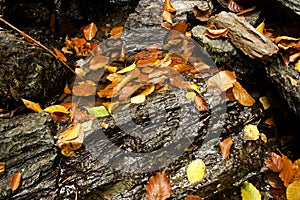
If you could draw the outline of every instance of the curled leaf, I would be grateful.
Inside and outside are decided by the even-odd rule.
[[[89,24],[90,25],[85,26],[83,30],[85,38],[88,40],[89,40],[93,39],[97,31],[97,27],[93,22]]]
[[[168,11],[164,10],[162,16],[163,20],[171,24],[172,24],[172,14]]]
[[[233,143],[232,139],[230,138],[232,137],[227,137],[229,138],[224,139],[220,144],[221,151],[224,158],[227,158],[228,157],[230,153],[230,149]]]
[[[284,187],[285,186],[287,187],[292,179],[295,173],[294,167],[292,161],[286,156],[282,154],[282,166],[279,176],[284,183]]]
[[[172,188],[170,183],[169,180],[165,174],[165,172],[158,172],[155,176],[151,176],[147,185],[146,186],[146,196],[148,200],[165,200],[171,196],[172,192]]]
[[[241,104],[244,106],[252,106],[255,102],[255,101],[249,93],[243,88],[239,82],[235,82],[232,91],[234,95],[234,96],[239,102]]]
[[[202,180],[205,174],[206,167],[204,162],[200,159],[195,159],[197,160],[193,160],[188,166],[187,169],[187,177],[189,182],[192,183]]]
[[[21,99],[23,102],[26,108],[28,108],[36,112],[42,112],[43,110],[41,108],[39,103],[37,103],[24,99],[21,98]]]
[[[216,30],[210,29],[207,28],[204,33],[204,35],[208,36],[209,37],[214,39],[216,38],[223,37],[227,37],[227,33],[229,32],[229,28],[219,29]]]
[[[195,18],[202,22],[205,22],[209,20],[211,13],[211,9],[207,8],[204,8],[200,6],[194,6],[193,11]]]
[[[163,9],[171,13],[176,12],[176,7],[175,9],[173,5],[172,5],[170,0],[165,0],[164,4]]]
[[[18,173],[13,174],[10,184],[10,187],[13,193],[19,186],[21,181],[21,176],[22,176],[21,172],[16,172]]]

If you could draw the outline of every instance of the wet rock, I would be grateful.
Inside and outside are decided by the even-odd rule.
[[[56,190],[56,177],[59,173],[55,168],[56,159],[58,154],[53,140],[52,134],[55,129],[50,117],[48,113],[42,113],[40,114],[30,114],[18,116],[11,119],[0,119],[0,133],[1,137],[0,152],[1,152],[0,157],[1,162],[5,162],[5,172],[0,179],[0,199],[32,199],[51,198],[55,196]],[[10,188],[10,183],[12,175],[17,172],[22,172],[22,179],[19,187],[13,194]]]
[[[7,109],[7,108],[17,106],[20,102],[20,98],[26,99],[42,103],[49,101],[57,94],[61,94],[68,76],[70,75],[70,71],[51,55],[43,49],[28,42],[20,36],[17,36],[6,30],[1,30],[0,33],[0,67],[0,81],[1,85],[0,94],[1,99],[0,103],[0,107]]]

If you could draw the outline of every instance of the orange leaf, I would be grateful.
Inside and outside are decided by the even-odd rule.
[[[229,138],[224,139],[220,144],[221,151],[224,158],[227,158],[228,157],[230,153],[230,149],[233,143],[232,139],[230,138],[232,137],[227,137]]]
[[[96,86],[93,85],[89,83],[84,83],[79,85],[73,86],[72,93],[77,96],[90,96],[95,94],[96,90]]]
[[[119,38],[121,35],[124,29],[124,27],[122,26],[117,26],[113,27],[113,28],[110,33],[111,37],[110,35],[110,38],[115,39]]]
[[[171,196],[172,190],[171,185],[166,175],[165,176],[165,172],[158,172],[155,176],[151,176],[147,185],[146,186],[146,196],[148,200],[165,200]]]
[[[198,111],[203,112],[205,112],[207,109],[207,103],[203,97],[201,96],[195,96],[194,100],[195,104],[196,107]]]
[[[198,196],[192,195],[188,195],[190,196],[186,196],[184,200],[202,200],[202,198]]]
[[[279,176],[284,183],[284,186],[288,186],[295,173],[293,164],[291,160],[286,156],[282,154],[282,168],[280,172]]]
[[[63,55],[65,54],[63,54],[56,48],[54,48],[54,51],[56,55],[56,58],[64,62],[68,61],[67,60],[67,58]]]
[[[208,79],[208,82],[207,87],[209,88],[216,87],[222,91],[220,92],[224,92],[230,88],[232,88],[234,83],[236,82],[236,76],[234,71],[231,71],[225,70],[223,71],[222,71]]]
[[[43,110],[41,108],[39,103],[35,103],[31,101],[24,99],[21,98],[21,99],[26,107],[27,108],[28,108],[36,112],[43,112]]]
[[[187,23],[183,21],[179,21],[181,22],[177,22],[171,29],[182,33],[184,34],[186,31],[188,27]]]
[[[164,10],[162,16],[163,20],[171,24],[172,24],[172,14],[168,11]]]
[[[89,40],[93,39],[97,31],[97,27],[93,22],[89,24],[90,25],[85,26],[83,30],[85,38],[88,40]]]
[[[249,93],[243,88],[239,82],[235,82],[232,91],[235,97],[239,102],[241,104],[244,106],[252,106],[255,102],[255,101]]]
[[[202,22],[204,22],[208,21],[208,18],[209,20],[211,14],[211,10],[208,8],[204,8],[200,6],[194,6],[193,11],[195,18]]]
[[[69,88],[67,84],[64,88],[64,93],[67,94],[72,94],[72,92]]]
[[[171,3],[170,0],[165,0],[164,4],[163,9],[171,13],[174,12],[176,12],[176,10]]]
[[[207,28],[204,33],[204,35],[208,36],[209,37],[214,39],[217,38],[222,37],[226,37],[229,30],[228,28],[221,29],[215,30],[209,29]]]
[[[234,0],[229,0],[228,3],[228,8],[230,11],[238,13],[239,12],[243,11],[243,8]]]
[[[266,119],[264,123],[270,126],[274,126],[275,124],[274,120],[272,119],[274,118],[269,118],[267,119]]]
[[[19,186],[21,181],[21,176],[23,175],[19,172],[18,172],[14,174],[13,175],[10,183],[10,187],[13,193]]]
[[[282,158],[277,154],[273,152],[271,152],[269,153],[270,157],[264,159],[264,161],[266,165],[268,168],[269,169],[274,172],[280,172],[283,166]]]

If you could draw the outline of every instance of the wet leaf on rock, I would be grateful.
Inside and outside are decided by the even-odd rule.
[[[171,4],[171,0],[165,0],[164,4],[163,9],[171,13],[176,12],[176,8],[173,8],[175,7]]]
[[[95,95],[96,91],[96,86],[88,82],[84,82],[83,84],[78,84],[80,85],[73,86],[72,91],[73,94],[77,96],[90,96]]]
[[[172,188],[170,183],[169,180],[165,174],[165,172],[158,172],[155,176],[151,176],[147,185],[146,186],[146,196],[148,200],[165,200],[171,196],[172,192]]]
[[[220,29],[215,30],[207,28],[204,33],[204,35],[205,35],[213,39],[221,37],[227,37],[227,32],[228,34],[229,30],[228,28]]]
[[[230,153],[230,149],[233,143],[232,139],[231,137],[227,137],[229,138],[224,139],[220,144],[221,151],[224,158],[227,158],[228,157]]]
[[[274,172],[280,172],[282,168],[283,164],[281,156],[273,152],[271,152],[269,153],[270,157],[264,159],[264,161],[266,165],[268,168],[269,169]]]
[[[244,134],[246,140],[258,140],[259,138],[259,131],[256,125],[249,124],[245,126],[243,130]]]
[[[252,97],[242,86],[239,82],[237,82],[233,83],[234,86],[232,90],[233,93],[235,98],[239,101],[239,103],[243,105],[244,106],[252,106],[255,102],[255,101]]]
[[[286,193],[287,200],[299,200],[300,198],[300,180],[297,180],[287,186]]]
[[[289,184],[295,173],[293,164],[291,160],[286,156],[282,154],[282,166],[279,176],[284,183],[285,186],[287,187]]]
[[[23,102],[26,108],[30,109],[36,112],[43,112],[43,110],[41,108],[39,103],[37,103],[21,98],[21,99]]]
[[[259,191],[253,184],[246,181],[246,182],[243,183],[241,187],[241,192],[242,200],[261,200],[261,195]]]
[[[13,174],[12,178],[10,182],[10,187],[13,193],[16,189],[18,189],[19,186],[21,181],[21,176],[22,176],[21,172],[16,172],[18,173]]]
[[[201,96],[195,96],[194,100],[195,104],[196,107],[199,112],[205,112],[207,109],[207,103],[205,99],[200,95]]]
[[[89,40],[93,39],[97,31],[97,27],[93,22],[83,28],[84,35],[87,40]]]
[[[99,106],[95,107],[87,108],[88,113],[95,116],[96,117],[105,117],[110,115],[106,108],[107,107],[102,106]]]
[[[211,9],[207,8],[204,8],[200,6],[194,6],[193,11],[195,18],[202,22],[205,22],[209,20],[211,13]]]
[[[236,76],[234,71],[223,70],[225,71],[221,71],[215,75],[209,78],[208,81],[207,87],[210,88],[217,88],[222,92],[224,92],[229,89],[233,87],[233,85],[236,81]]]
[[[164,10],[162,16],[163,20],[171,24],[172,24],[172,14],[168,11]]]
[[[57,48],[54,48],[54,51],[57,59],[62,60],[60,61],[66,62],[67,60],[67,59],[64,54],[60,52]]]
[[[51,113],[58,112],[67,114],[71,113],[68,111],[68,109],[61,105],[53,105],[51,106],[50,106],[44,109],[45,112]]]
[[[200,181],[204,178],[206,167],[205,163],[200,159],[195,159],[197,160],[194,160],[188,165],[186,173],[187,173],[187,177],[189,182],[192,183]]]
[[[96,70],[104,67],[108,64],[109,58],[107,56],[101,55],[97,55],[93,57],[89,64],[89,69],[94,70]]]

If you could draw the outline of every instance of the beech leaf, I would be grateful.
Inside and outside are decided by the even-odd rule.
[[[121,74],[124,73],[131,71],[136,68],[136,64],[134,63],[130,65],[117,72],[117,73]]]
[[[286,193],[287,200],[299,200],[300,198],[300,180],[297,180],[287,186]]]
[[[195,96],[194,100],[196,108],[197,108],[197,110],[201,112],[205,112],[207,109],[207,103],[205,99],[200,95],[201,96]]]
[[[43,110],[41,108],[39,103],[37,103],[24,99],[21,98],[21,99],[23,102],[26,108],[28,108],[36,112],[42,112]]]
[[[241,187],[241,192],[242,200],[261,200],[261,195],[260,193],[253,184],[246,181],[246,182],[243,183]]]
[[[96,106],[98,107],[87,108],[88,113],[95,116],[96,117],[105,117],[110,115],[105,106]]]
[[[291,160],[286,156],[282,154],[282,168],[280,172],[279,176],[284,183],[284,186],[288,186],[295,173],[293,164]]]
[[[68,61],[67,60],[67,59],[64,54],[60,52],[57,48],[54,48],[54,51],[57,58],[58,59],[64,62]]]
[[[190,196],[186,196],[184,200],[202,200],[202,198],[198,196],[194,195],[188,195]]]
[[[233,143],[232,139],[231,137],[227,137],[229,138],[224,139],[220,144],[221,151],[224,158],[227,158],[228,157],[230,153],[230,149]]]
[[[202,22],[205,22],[209,20],[211,14],[211,10],[208,8],[204,8],[200,6],[194,6],[193,11],[195,18]]]
[[[213,39],[221,37],[227,37],[227,33],[229,32],[229,29],[227,28],[215,30],[209,29],[207,28],[204,33],[204,35],[205,35]]]
[[[89,24],[90,25],[85,26],[83,30],[85,38],[88,40],[89,40],[93,39],[97,31],[97,27],[93,22]]]
[[[22,176],[21,172],[16,172],[18,173],[13,174],[10,184],[10,187],[13,193],[19,186],[21,181],[21,176]]]
[[[197,182],[203,179],[203,178],[205,174],[206,167],[204,162],[200,159],[195,159],[197,160],[194,160],[188,165],[187,170],[187,177],[189,182],[192,183]]]
[[[223,70],[225,71],[221,71],[215,75],[209,78],[208,81],[207,87],[210,88],[217,88],[222,92],[224,92],[230,88],[232,88],[234,83],[236,82],[236,76],[234,71]]]
[[[60,105],[54,105],[50,106],[44,109],[45,112],[51,113],[58,112],[68,114],[70,113],[64,106]]]
[[[80,85],[73,86],[72,91],[73,94],[77,96],[91,96],[95,94],[96,92],[96,86],[90,83],[86,82],[82,83],[84,84],[78,84]]]
[[[265,26],[264,20],[263,22],[256,27],[256,30],[261,33],[263,34]]]
[[[171,196],[172,192],[172,188],[170,183],[169,180],[165,174],[165,172],[158,172],[155,176],[151,176],[147,185],[146,186],[146,196],[148,200],[165,200]]]
[[[252,106],[255,102],[255,101],[252,97],[242,86],[239,82],[235,82],[232,91],[234,95],[234,96],[239,102],[241,104],[244,106]]]
[[[274,172],[280,172],[282,168],[283,164],[281,156],[273,152],[271,152],[269,153],[270,157],[264,159],[264,161],[266,165],[268,168],[269,169]]]
[[[259,135],[259,131],[256,125],[249,124],[245,126],[243,130],[244,134],[246,140],[255,140],[259,139],[260,133]]]

